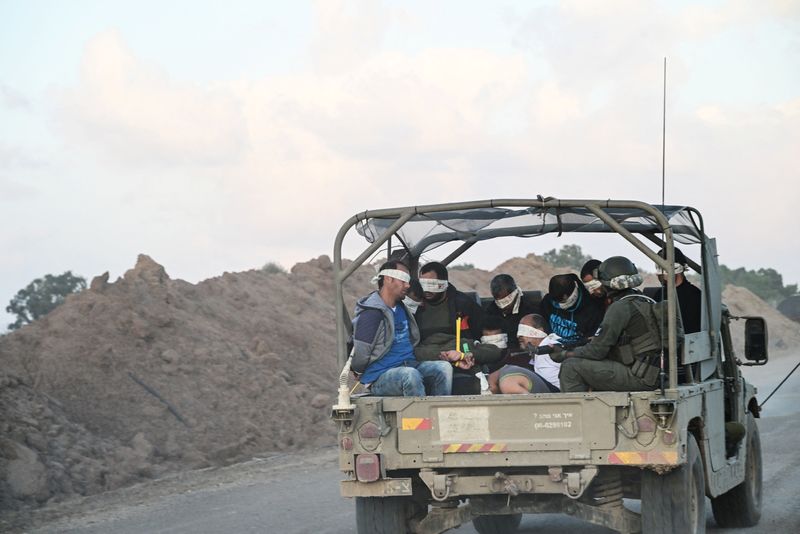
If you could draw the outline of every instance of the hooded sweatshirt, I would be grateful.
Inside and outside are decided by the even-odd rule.
[[[600,299],[592,298],[576,274],[569,275],[577,285],[579,292],[578,299],[572,307],[565,309],[559,308],[559,303],[554,300],[548,292],[541,301],[541,314],[547,322],[549,327],[549,333],[554,333],[561,337],[563,343],[573,343],[585,338],[593,336],[604,316],[604,302]]]
[[[370,371],[370,367],[392,351],[396,334],[395,321],[396,314],[405,314],[407,323],[407,333],[411,348],[410,352],[391,354],[393,361],[377,365],[384,370],[401,365],[404,360],[415,360],[413,349],[419,341],[419,330],[413,316],[402,301],[398,302],[394,310],[386,305],[378,292],[374,291],[357,302],[353,322],[353,357],[350,368],[357,373],[370,375],[376,373]],[[369,382],[375,381],[373,377]]]

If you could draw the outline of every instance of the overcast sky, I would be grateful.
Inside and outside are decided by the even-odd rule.
[[[119,277],[144,252],[165,266],[170,276],[193,281],[278,261],[285,266],[330,252],[337,228],[353,213],[380,207],[504,197],[625,198],[661,203],[662,59],[668,57],[666,203],[696,206],[705,216],[707,234],[717,237],[721,263],[734,267],[775,267],[789,284],[800,282],[800,243],[791,220],[800,202],[800,2],[790,0],[681,2],[677,1],[352,1],[301,2],[107,1],[0,1],[0,276],[0,302],[4,307],[16,291],[38,276],[70,270],[90,278],[105,271]],[[550,243],[528,239],[510,246],[507,256],[544,252]],[[489,269],[506,258],[497,249],[468,258]],[[609,250],[580,240],[584,250],[601,259]]]

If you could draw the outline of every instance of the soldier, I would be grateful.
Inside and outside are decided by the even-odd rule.
[[[553,361],[562,362],[559,378],[562,392],[583,392],[591,390],[622,391],[638,391],[651,390],[656,387],[660,370],[659,366],[662,338],[653,310],[653,301],[634,288],[642,284],[643,280],[635,265],[626,257],[617,256],[606,259],[598,268],[598,275],[611,301],[603,320],[589,344],[570,351],[551,354]]]

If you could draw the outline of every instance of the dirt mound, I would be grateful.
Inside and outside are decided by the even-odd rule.
[[[334,428],[328,419],[336,375],[335,338],[331,263],[326,256],[296,266],[290,274],[255,271],[224,275],[195,285],[169,278],[164,268],[146,256],[140,256],[135,267],[114,283],[109,283],[107,273],[94,279],[87,290],[73,296],[48,316],[0,339],[0,361],[4,370],[20,377],[23,383],[59,402],[64,413],[94,436],[112,439],[133,449],[149,443],[151,462],[193,467],[237,461],[262,451],[319,446],[333,442]],[[348,285],[349,307],[372,274],[369,267]],[[50,451],[38,451],[39,457],[47,458]],[[14,452],[2,452],[5,459]]]
[[[452,282],[460,291],[476,291],[482,296],[489,296],[489,285],[492,278],[496,275],[502,273],[511,275],[523,290],[539,290],[546,294],[550,278],[556,274],[570,272],[569,269],[556,268],[532,253],[524,258],[519,257],[510,259],[500,264],[492,272],[480,269],[458,270],[451,270],[449,274]]]
[[[746,288],[730,285],[726,285],[722,295],[723,301],[728,307],[733,316],[744,316],[751,315],[764,317],[767,323],[770,348],[779,350],[794,349],[800,345],[800,325],[787,317]],[[739,351],[743,353],[744,341],[744,321],[733,321],[732,326],[732,334],[735,347],[742,347]]]
[[[0,508],[11,508],[76,494],[92,493],[168,471],[234,462],[268,451],[294,450],[334,443],[335,429],[327,418],[336,388],[335,327],[332,265],[326,255],[294,266],[290,273],[258,271],[230,273],[195,284],[171,279],[162,266],[143,254],[132,269],[111,284],[107,273],[95,278],[86,291],[69,297],[63,305],[41,320],[0,338],[0,365],[11,378],[0,388],[2,435],[0,446]],[[523,289],[545,291],[551,275],[561,272],[534,255],[508,260],[493,270],[452,270],[452,281],[461,289],[487,295],[490,278],[502,271],[513,275]],[[767,315],[772,343],[795,346],[800,337],[797,327],[749,292],[729,287],[724,295],[733,312]],[[360,268],[345,286],[346,307],[352,310],[355,299],[372,290],[373,267]]]
[[[5,475],[0,480],[0,510],[16,509],[75,495],[86,495],[112,489],[157,475],[165,469],[154,457],[154,449],[140,433],[131,440],[131,446],[125,446],[116,440],[95,435],[84,427],[71,421],[58,401],[32,389],[13,376],[3,374],[0,378],[0,413],[4,414],[0,428],[0,472]]]
[[[491,279],[498,274],[504,273],[511,275],[519,286],[525,291],[540,290],[543,295],[547,293],[550,279],[556,274],[571,273],[579,274],[576,270],[565,267],[555,267],[540,257],[534,254],[529,254],[524,258],[518,257],[512,258],[502,263],[491,271],[480,269],[470,269],[466,270],[454,269],[449,272],[450,278],[455,286],[461,291],[476,291],[482,296],[490,296],[489,287]],[[655,275],[644,273],[644,286],[655,286],[659,284]]]

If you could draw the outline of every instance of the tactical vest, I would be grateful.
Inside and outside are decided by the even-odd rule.
[[[667,301],[656,303],[653,299],[641,294],[624,295],[620,300],[628,300],[633,307],[634,312],[642,319],[646,328],[644,332],[639,332],[635,334],[627,329],[622,333],[617,343],[609,353],[609,357],[630,367],[632,373],[649,385],[654,386],[660,373],[660,359],[662,350],[668,347]],[[683,340],[683,331],[679,314],[678,316],[677,340],[680,344]]]

